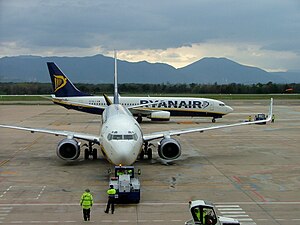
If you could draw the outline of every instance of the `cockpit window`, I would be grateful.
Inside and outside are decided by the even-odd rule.
[[[134,134],[127,134],[123,135],[119,134],[110,134],[112,133],[108,134],[107,138],[109,141],[112,140],[134,140],[136,141],[138,139],[137,134],[133,133]]]
[[[122,140],[123,139],[123,135],[115,135],[117,134],[113,135],[113,140]]]
[[[129,134],[131,135],[124,135],[124,139],[127,140],[132,140],[133,139],[133,135]]]
[[[219,106],[225,106],[225,104],[221,103],[220,102]]]

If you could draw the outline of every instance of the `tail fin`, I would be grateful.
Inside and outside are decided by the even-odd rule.
[[[115,66],[114,81],[114,104],[119,104],[119,100],[118,87],[117,69],[117,54],[115,50],[114,54],[115,62]]]
[[[47,64],[52,83],[53,91],[56,97],[66,97],[85,96],[92,96],[89,94],[84,93],[77,89],[64,73],[62,72],[54,62],[47,62]]]

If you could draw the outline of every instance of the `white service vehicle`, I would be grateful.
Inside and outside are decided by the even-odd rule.
[[[109,180],[109,187],[111,184],[115,188],[117,192],[115,197],[115,201],[118,203],[139,203],[140,199],[140,183],[139,178],[135,177],[135,173],[134,166],[115,166],[113,175]],[[140,175],[140,170],[138,170],[138,175]]]
[[[219,216],[216,214],[216,210],[214,206],[211,202],[209,202],[202,200],[194,200],[196,201],[191,201],[189,206],[193,219],[190,220],[185,222],[185,225],[236,225],[240,225],[239,221],[235,219],[226,217]]]

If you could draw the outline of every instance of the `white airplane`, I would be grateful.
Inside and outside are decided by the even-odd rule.
[[[225,115],[233,111],[231,107],[226,105],[224,102],[217,100],[206,98],[158,97],[119,97],[120,104],[126,107],[130,106],[145,105],[140,107],[134,107],[130,109],[133,115],[137,117],[138,122],[142,122],[142,117],[146,117],[154,121],[166,121],[170,120],[170,116],[181,116],[204,117],[212,117],[212,122],[216,122],[216,118],[221,118]],[[106,99],[102,96],[94,96],[84,93],[77,89],[64,73],[60,70],[56,64],[52,62],[48,62],[47,64],[53,88],[54,94],[52,97],[52,101],[56,104],[63,106],[68,109],[72,109],[85,112],[97,114],[102,114],[107,106]],[[110,101],[112,101],[113,97],[109,97]],[[146,104],[148,103],[154,103],[152,104]]]
[[[203,128],[198,127],[185,129],[161,131],[155,133],[143,134],[142,130],[139,124],[134,118],[131,112],[127,109],[131,107],[124,107],[119,102],[116,66],[117,60],[115,56],[114,96],[114,101],[111,105],[108,101],[108,105],[103,112],[102,119],[102,127],[99,135],[88,134],[70,131],[65,131],[37,128],[32,128],[7,125],[0,125],[0,127],[29,131],[32,133],[36,132],[64,136],[66,138],[59,142],[56,150],[58,157],[64,160],[71,161],[76,160],[80,154],[80,142],[77,140],[83,140],[88,142],[87,148],[85,150],[85,159],[92,155],[94,159],[97,158],[97,150],[92,148],[94,144],[100,145],[101,151],[108,161],[115,165],[130,165],[134,163],[138,157],[143,158],[144,154],[148,154],[148,158],[152,158],[152,149],[148,147],[148,143],[156,139],[161,139],[158,148],[158,155],[163,159],[169,161],[176,159],[181,155],[181,147],[179,142],[171,136],[173,136],[197,132],[203,133],[201,132],[212,130],[266,122],[271,120],[272,113],[273,99],[271,100],[268,119],[249,122],[243,122],[226,125],[222,125]]]

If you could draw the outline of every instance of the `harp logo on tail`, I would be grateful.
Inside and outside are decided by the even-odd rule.
[[[55,88],[54,92],[55,92],[64,87],[67,83],[67,78],[63,77],[65,76],[59,75],[54,75],[54,82]]]

